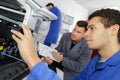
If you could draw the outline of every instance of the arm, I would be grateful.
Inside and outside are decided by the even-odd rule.
[[[47,67],[44,62],[40,62],[34,66],[31,70],[29,77],[28,75],[28,80],[62,80],[57,76],[56,76],[55,72],[54,72]]]
[[[11,31],[13,34],[12,36],[13,38],[17,43],[19,50],[21,56],[27,64],[28,66],[31,70],[30,76],[29,76],[28,80],[39,80],[41,78],[42,78],[41,80],[48,80],[48,78],[51,80],[60,80],[60,79],[55,73],[45,66],[46,65],[42,63],[40,59],[37,55],[34,48],[33,38],[31,32],[28,27],[24,26],[26,25],[21,25],[24,34],[21,33],[15,30],[11,30]],[[45,76],[47,77],[43,79],[44,76],[41,75],[45,75],[43,74],[48,75],[50,76]]]
[[[19,25],[22,27],[23,31],[24,34],[21,34],[20,32],[13,30],[10,31],[14,34],[12,36],[13,38],[17,43],[19,50],[21,56],[28,65],[30,69],[39,62],[41,61],[37,55],[35,50],[34,47],[33,38],[31,32],[28,27],[27,27],[24,25]]]

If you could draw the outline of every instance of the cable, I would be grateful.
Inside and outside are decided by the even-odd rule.
[[[4,55],[17,60],[23,62],[25,61],[23,60],[18,58],[11,55],[7,54],[3,52],[0,52],[0,54]]]

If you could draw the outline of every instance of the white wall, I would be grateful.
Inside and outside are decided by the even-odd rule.
[[[78,20],[86,20],[88,15],[88,10],[83,7],[77,3],[73,0],[34,0],[41,5],[43,7],[45,7],[46,4],[50,2],[54,3],[61,11],[62,12],[75,18],[74,19],[73,25],[70,26],[70,30],[71,32],[75,24]]]

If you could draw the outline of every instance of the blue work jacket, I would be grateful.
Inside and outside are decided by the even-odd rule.
[[[99,61],[100,57],[99,55],[93,58],[90,62],[86,68],[83,72],[73,79],[70,80],[120,80],[120,51],[119,51],[114,54],[114,55],[101,65],[96,68],[96,63]]]
[[[49,10],[58,17],[57,18],[56,20],[52,20],[50,26],[49,30],[46,37],[44,41],[44,43],[51,43],[56,44],[56,43],[58,39],[59,34],[61,25],[61,14],[60,10],[56,7],[54,7]]]
[[[119,51],[117,52],[110,58],[108,60],[98,67],[97,68],[95,67],[97,62],[98,62],[100,58],[101,57],[97,55],[97,56],[92,59],[88,65],[79,75],[72,79],[69,80],[120,80],[120,51]],[[28,80],[62,80],[51,70],[42,62],[39,63],[32,68],[30,75],[28,78]]]

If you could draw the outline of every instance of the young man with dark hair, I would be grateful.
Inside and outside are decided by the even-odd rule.
[[[88,19],[89,19],[88,30],[85,34],[85,37],[87,41],[88,46],[90,49],[94,49],[97,50],[97,51],[99,55],[98,55],[94,57],[93,58],[88,65],[84,71],[83,69],[83,72],[75,78],[71,80],[78,80],[76,79],[83,80],[119,80],[120,72],[120,57],[119,59],[120,53],[119,46],[120,46],[119,42],[120,42],[120,11],[119,11],[112,9],[100,9],[102,10],[98,10],[91,14]]]
[[[79,75],[72,79],[69,80],[119,80],[120,78],[120,11],[112,9],[102,9],[94,12],[89,16],[88,29],[86,33],[85,34],[85,38],[87,41],[88,46],[90,49],[94,49],[97,50],[99,55],[96,56],[92,58],[92,59],[87,66]],[[13,36],[13,39],[17,42],[20,52],[21,55],[28,65],[30,67],[31,71],[30,75],[28,79],[29,80],[60,80],[60,79],[55,73],[45,66],[44,62],[40,62],[42,61],[37,57],[37,54],[35,54],[35,51],[33,46],[30,46],[30,44],[33,45],[32,37],[28,29],[24,29],[27,27],[23,26],[24,35],[18,32],[14,31],[12,31],[13,33],[14,34],[18,36],[20,38],[18,38],[15,36]],[[27,50],[26,48],[27,46]],[[22,46],[23,45],[25,46]]]
[[[60,62],[53,61],[53,62],[48,58],[47,57],[43,60],[47,63],[48,63],[49,68],[55,71],[56,73],[56,68],[62,69],[64,75],[63,80],[69,80],[67,79],[72,78],[79,74],[85,67],[87,64],[89,60],[89,55],[90,51],[87,46],[86,41],[84,38],[84,33],[85,33],[87,29],[87,24],[89,24],[85,21],[84,21],[80,20],[82,21],[77,21],[77,22],[74,28],[71,33],[64,33],[60,41],[60,42],[56,48],[57,51],[51,52],[53,53],[53,57],[58,61]]]

